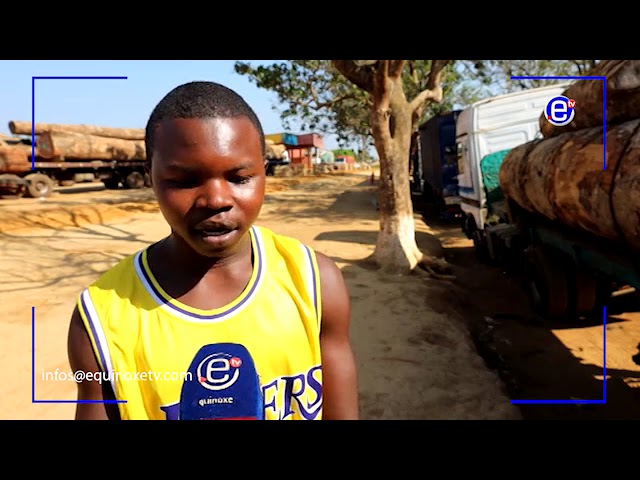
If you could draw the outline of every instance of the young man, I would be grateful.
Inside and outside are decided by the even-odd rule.
[[[159,102],[148,120],[145,142],[150,176],[161,212],[171,228],[170,236],[119,262],[81,294],[71,320],[68,343],[71,368],[91,378],[78,384],[78,399],[98,402],[77,403],[76,419],[184,419],[193,418],[358,419],[358,402],[355,364],[349,340],[350,302],[343,278],[333,260],[295,240],[254,225],[263,204],[266,176],[264,132],[255,113],[237,93],[216,83],[193,82],[176,87]],[[257,403],[256,415],[241,410]],[[117,400],[121,403],[105,403],[101,400]]]

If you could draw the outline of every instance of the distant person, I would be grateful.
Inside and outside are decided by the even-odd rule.
[[[183,419],[198,416],[210,419],[358,419],[358,403],[355,362],[349,339],[350,300],[342,275],[332,259],[295,240],[255,224],[263,203],[265,188],[265,140],[262,126],[254,111],[236,92],[213,82],[191,82],[172,89],[154,109],[147,123],[145,143],[151,181],[161,211],[172,232],[167,237],[120,261],[81,293],[71,319],[68,341],[69,359],[73,372],[101,372],[106,381],[86,380],[78,383],[78,400],[119,400],[127,403],[77,403],[76,419]],[[252,379],[256,377],[259,395],[254,399]],[[255,408],[258,413],[243,414],[240,410]],[[196,374],[191,378],[177,374],[192,371]]]

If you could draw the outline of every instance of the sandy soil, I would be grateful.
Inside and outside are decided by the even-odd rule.
[[[352,338],[358,365],[362,419],[520,419],[520,410],[511,404],[500,376],[488,367],[476,350],[460,300],[460,286],[448,281],[439,281],[418,275],[405,277],[385,277],[362,262],[374,249],[378,225],[373,190],[364,175],[307,179],[269,179],[269,190],[259,223],[284,234],[294,236],[332,257],[342,269],[350,290],[352,302]],[[0,301],[5,313],[0,329],[2,363],[0,389],[4,404],[0,419],[72,419],[74,404],[46,401],[75,399],[75,383],[59,379],[69,371],[66,353],[67,324],[76,296],[86,285],[120,259],[169,233],[152,200],[150,191],[96,191],[71,194],[58,193],[45,201],[3,200],[0,209],[0,247],[2,254],[0,276]],[[439,233],[417,220],[417,239],[421,246],[445,254],[445,249],[466,244],[454,234],[437,239]],[[32,308],[35,312],[35,349],[32,362]]]
[[[640,350],[640,296],[634,292],[613,296],[602,315],[598,314],[591,319],[571,323],[541,319],[530,311],[523,278],[518,273],[478,262],[469,240],[462,240],[458,227],[442,225],[430,220],[444,243],[448,238],[456,239],[446,250],[446,257],[457,276],[456,284],[464,292],[456,306],[463,312],[479,351],[491,368],[499,371],[512,400],[551,400],[572,403],[519,404],[524,419],[627,420],[640,420],[640,366],[631,359]]]

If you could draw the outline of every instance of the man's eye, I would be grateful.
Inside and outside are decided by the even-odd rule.
[[[199,182],[195,179],[170,179],[166,181],[167,184],[175,188],[193,188],[197,186]]]
[[[248,183],[252,178],[252,176],[234,176],[229,180],[233,183],[240,184]]]

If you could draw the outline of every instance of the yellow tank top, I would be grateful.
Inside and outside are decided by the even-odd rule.
[[[266,228],[254,226],[250,230],[253,253],[253,273],[245,289],[234,301],[222,308],[207,311],[193,308],[169,297],[154,277],[147,262],[147,248],[127,257],[103,274],[79,296],[78,306],[105,380],[111,382],[116,398],[127,402],[119,404],[121,419],[178,419],[181,390],[194,356],[203,345],[228,342],[243,345],[252,357],[259,379],[265,419],[322,419],[322,380],[319,338],[321,313],[320,279],[315,252],[297,240],[274,233]]]

